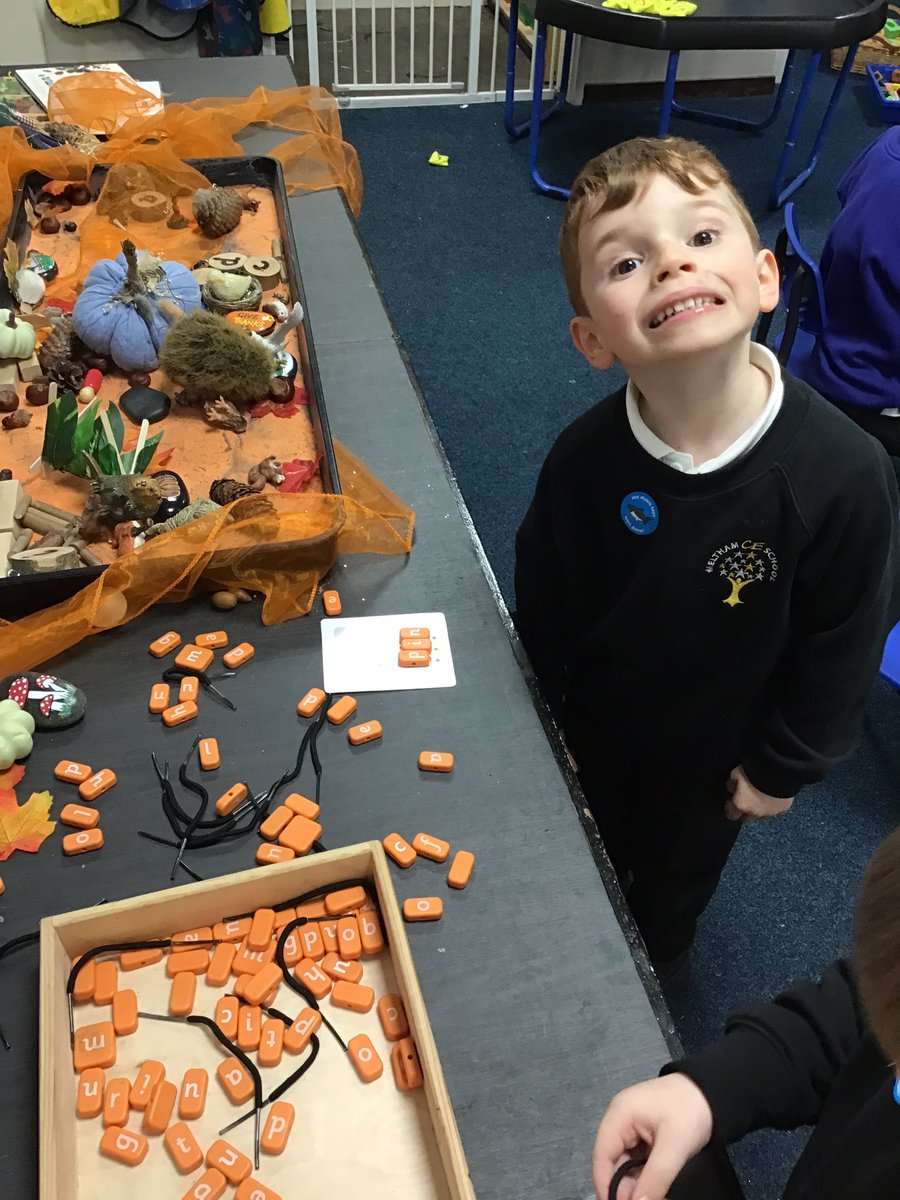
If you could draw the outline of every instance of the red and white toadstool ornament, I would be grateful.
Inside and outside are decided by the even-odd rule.
[[[0,683],[0,695],[16,704],[20,709],[30,714],[35,720],[38,729],[64,728],[80,720],[86,709],[86,698],[80,689],[60,678],[46,673],[25,673],[8,677]]]

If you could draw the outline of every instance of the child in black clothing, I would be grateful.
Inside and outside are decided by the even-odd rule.
[[[535,496],[517,536],[516,591],[519,629],[548,703],[563,731],[587,798],[650,953],[662,976],[685,960],[698,920],[716,886],[741,822],[784,813],[801,787],[820,779],[854,744],[866,695],[897,607],[898,542],[896,486],[883,449],[804,384],[782,373],[773,355],[749,339],[757,315],[778,303],[777,268],[721,163],[696,142],[635,138],[589,162],[574,185],[561,233],[561,256],[575,316],[570,325],[575,345],[598,370],[618,362],[630,376],[628,387],[596,405],[562,433],[541,470]]]

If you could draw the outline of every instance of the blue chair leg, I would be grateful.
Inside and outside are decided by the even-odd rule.
[[[543,178],[538,169],[538,155],[541,125],[549,112],[542,114],[542,104],[543,82],[547,36],[547,27],[545,23],[535,22],[534,71],[531,117],[529,123],[529,170],[531,178],[538,190],[547,195],[568,200],[570,190],[549,183]],[[568,78],[568,58],[564,58],[563,79],[567,86]],[[568,56],[571,42],[571,35],[567,34],[567,43],[563,55]],[[550,111],[557,111],[559,106],[558,100]]]
[[[509,136],[517,140],[529,133],[534,115],[534,107],[532,104],[532,118],[517,125],[514,119],[515,74],[516,60],[519,0],[510,0],[504,110],[504,125]],[[559,112],[566,103],[570,72],[574,35],[566,31],[563,52],[563,61],[557,98],[545,109],[539,107],[539,118],[541,123]],[[543,90],[543,63],[538,76],[537,61],[535,56],[535,80],[541,82],[540,94]],[[536,41],[540,35],[537,21],[535,27]],[[536,57],[537,47],[535,42],[534,53]]]
[[[836,113],[837,105],[853,64],[857,48],[855,44],[849,48],[818,131],[807,166],[786,184],[786,178],[821,55],[817,52],[812,54],[796,104],[788,137],[777,168],[770,199],[773,208],[781,207],[809,178],[816,168],[826,135]]]
[[[773,105],[769,115],[761,121],[752,121],[745,119],[682,106],[672,99],[672,110],[674,114],[684,119],[697,121],[717,126],[755,132],[763,132],[773,124],[779,115],[788,91],[790,78],[795,59],[796,51],[790,50],[788,55]]]
[[[674,92],[680,56],[680,51],[671,51],[668,58],[660,115],[657,133],[657,138],[663,138],[667,135],[671,116],[673,109],[678,107],[674,101]]]

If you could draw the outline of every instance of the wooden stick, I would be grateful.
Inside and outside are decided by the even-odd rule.
[[[146,442],[149,429],[149,420],[143,419],[141,423],[138,439],[132,457],[132,467],[131,474],[137,474],[137,462]]]
[[[108,439],[116,454],[120,474],[126,474],[123,462],[116,442],[106,409],[100,413],[100,420]]]
[[[101,566],[105,565],[103,560],[86,546],[82,539],[74,539],[72,544],[77,550],[80,557],[85,564],[91,566]]]
[[[12,545],[10,553],[18,553],[28,548],[30,544],[33,534],[33,530],[27,529],[20,533]]]
[[[77,520],[77,516],[62,509],[35,498],[31,498],[30,507],[46,514],[57,517],[68,522],[73,523]]]
[[[28,529],[41,534],[52,532],[67,533],[74,527],[74,519],[63,520],[51,514],[42,512],[32,504],[21,520],[21,524]]]

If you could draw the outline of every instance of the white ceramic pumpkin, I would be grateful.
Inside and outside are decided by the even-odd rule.
[[[35,722],[33,717],[22,709],[14,700],[6,699],[0,701],[0,770],[6,770],[17,760],[31,753],[33,742],[32,736],[35,729]]]
[[[28,359],[34,352],[36,344],[36,332],[34,327],[27,322],[17,319],[14,311],[7,309],[0,309],[0,359],[12,359],[21,360]]]

